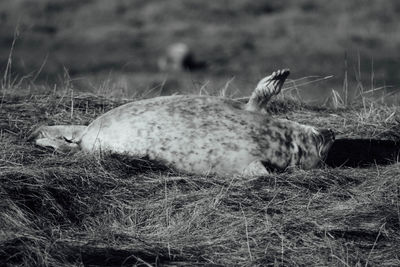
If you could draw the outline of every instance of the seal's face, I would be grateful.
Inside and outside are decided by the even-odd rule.
[[[330,149],[335,139],[335,136],[334,132],[330,129],[320,129],[316,135],[316,143],[319,156],[321,160],[321,161],[325,161],[325,160]]]

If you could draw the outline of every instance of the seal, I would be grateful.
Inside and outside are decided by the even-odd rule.
[[[197,174],[238,175],[254,176],[268,174],[272,171],[283,171],[288,168],[296,166],[303,169],[315,168],[322,163],[334,140],[334,133],[328,129],[319,129],[284,119],[274,118],[265,113],[265,107],[271,97],[279,93],[285,80],[289,74],[289,70],[278,70],[260,81],[246,104],[234,100],[212,96],[186,95],[159,97],[124,104],[100,116],[87,126],[41,126],[31,136],[37,145],[51,147],[63,152],[73,152],[81,150],[90,153],[108,152],[148,158],[165,164],[179,171]]]

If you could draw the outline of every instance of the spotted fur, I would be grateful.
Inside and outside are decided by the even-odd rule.
[[[137,101],[120,106],[102,115],[81,131],[79,136],[70,141],[84,151],[91,153],[99,153],[105,151],[131,155],[137,157],[145,157],[162,162],[180,171],[199,174],[212,173],[223,175],[243,174],[248,175],[263,175],[274,170],[282,171],[290,167],[297,166],[304,169],[314,168],[321,163],[333,141],[333,132],[326,130],[320,131],[312,127],[284,119],[273,118],[257,110],[249,110],[233,100],[210,96],[169,96]],[[42,128],[42,132],[46,132],[46,128]],[[48,146],[53,146],[51,141]],[[276,90],[270,93],[275,94]]]

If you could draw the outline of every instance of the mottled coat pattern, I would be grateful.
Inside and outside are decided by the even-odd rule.
[[[221,175],[241,174],[250,176],[267,174],[271,171],[281,171],[294,166],[306,169],[316,167],[323,160],[334,140],[334,133],[329,130],[318,130],[310,126],[302,125],[289,120],[274,118],[265,113],[265,106],[271,97],[279,93],[284,82],[289,74],[289,69],[279,70],[264,78],[258,83],[247,104],[241,104],[233,100],[209,96],[179,96],[161,97],[133,102],[114,109],[99,117],[86,127],[78,126],[45,126],[32,133],[37,145],[53,147],[57,150],[68,152],[82,150],[91,153],[111,152],[149,158],[163,163],[180,171],[200,174],[215,173]]]
[[[88,126],[82,135],[80,142],[81,148],[86,151],[111,151],[139,156],[147,156],[151,159],[160,161],[179,170],[195,173],[202,173],[207,172],[227,175],[242,173],[251,162],[259,160],[268,168],[283,170],[288,167],[297,165],[303,168],[313,168],[319,160],[316,132],[314,128],[283,119],[274,119],[269,116],[255,112],[243,110],[241,105],[232,100],[207,96],[172,96],[139,101],[123,105],[101,116]]]

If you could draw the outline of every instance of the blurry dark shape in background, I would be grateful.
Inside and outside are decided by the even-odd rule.
[[[175,43],[167,47],[165,54],[158,61],[158,66],[161,71],[192,71],[201,70],[206,68],[206,62],[196,59],[194,52],[190,49],[188,45],[184,43]]]
[[[388,85],[394,86],[389,91],[393,92],[400,84],[400,58],[398,54],[400,46],[400,2],[395,0],[373,1],[350,0],[346,1],[312,0],[274,0],[264,1],[242,0],[220,1],[177,0],[173,1],[143,0],[128,1],[124,0],[1,0],[0,5],[0,66],[6,65],[15,30],[19,26],[20,35],[13,54],[13,73],[21,76],[37,71],[47,59],[37,81],[56,82],[66,68],[73,78],[79,76],[84,77],[90,81],[79,86],[90,88],[90,84],[111,72],[116,75],[130,75],[129,86],[132,90],[149,87],[155,82],[163,82],[159,69],[159,59],[164,56],[168,45],[181,42],[187,45],[197,57],[187,56],[182,63],[184,67],[197,72],[186,72],[167,79],[175,79],[180,89],[192,87],[195,82],[221,85],[235,76],[233,84],[242,96],[248,94],[260,78],[278,68],[290,67],[295,77],[335,75],[335,78],[301,88],[303,96],[308,99],[324,99],[332,89],[341,90],[347,76],[349,87],[355,89],[360,82],[368,89]]]

